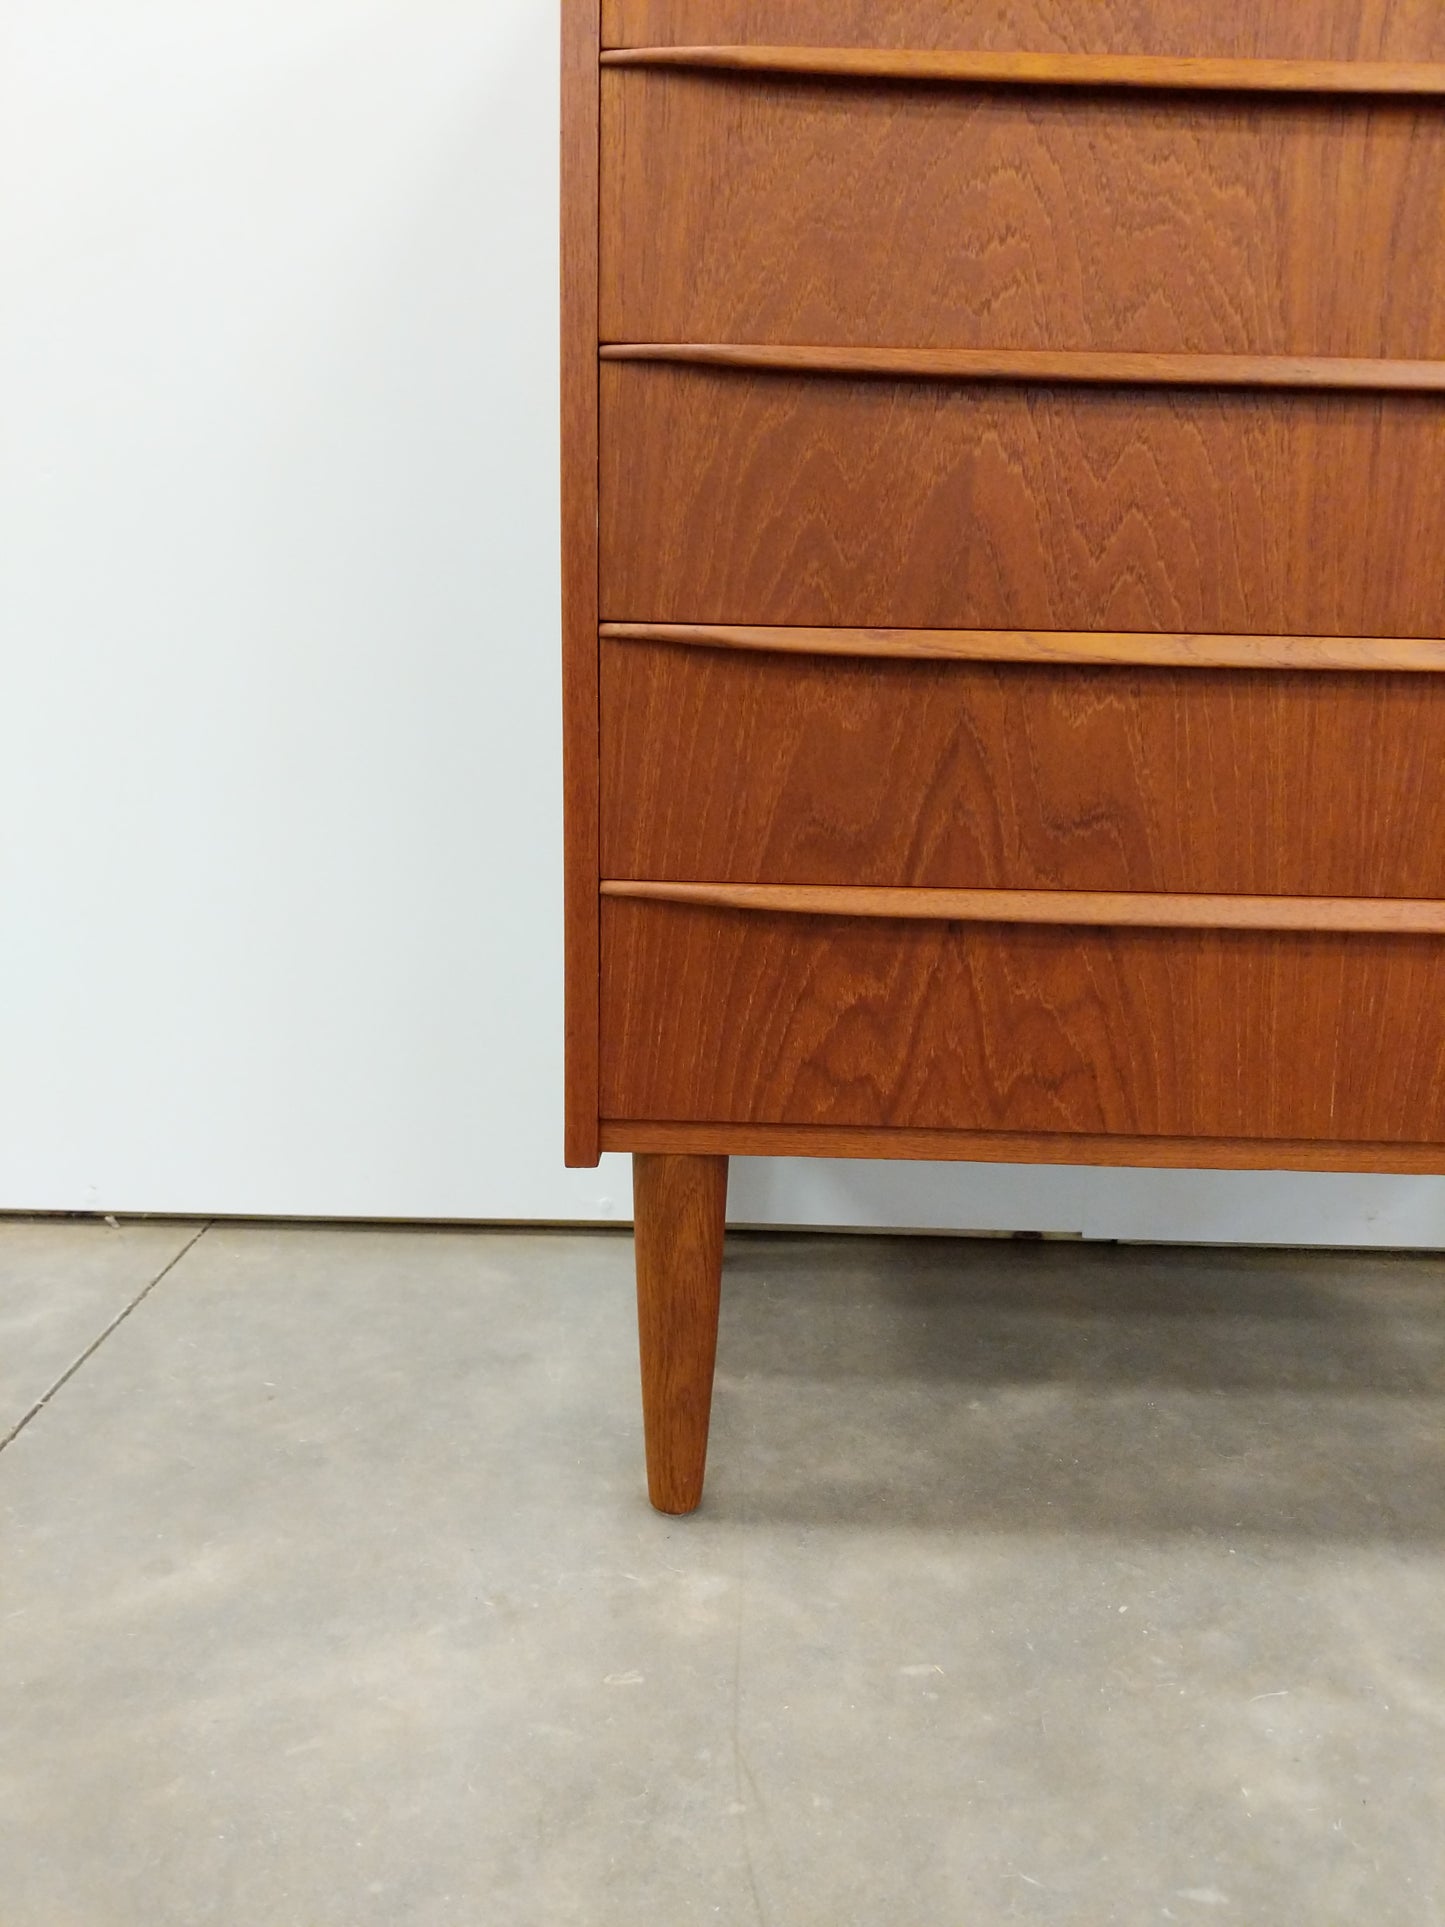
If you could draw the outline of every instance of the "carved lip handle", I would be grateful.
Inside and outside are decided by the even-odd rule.
[[[1445,360],[1272,354],[1166,353],[1106,350],[971,348],[966,349],[748,343],[605,343],[598,349],[602,361],[664,363],[781,373],[831,375],[886,379],[1036,384],[1270,389],[1445,394]]]
[[[1186,669],[1427,673],[1445,672],[1445,638],[1224,634],[1213,633],[812,627],[605,621],[599,626],[602,640],[811,656],[875,658],[901,661],[1030,663],[1104,668],[1129,666]]]
[[[756,45],[616,47],[600,54],[602,66],[692,69],[982,85],[1364,97],[1445,97],[1445,63],[1264,59]]]
[[[602,896],[757,912],[853,918],[1065,926],[1445,935],[1445,901],[1393,898],[1378,899],[1052,890],[951,889],[607,880],[600,885]]]

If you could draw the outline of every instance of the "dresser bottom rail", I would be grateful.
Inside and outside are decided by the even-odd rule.
[[[1405,1175],[1445,1175],[1445,1146],[1246,1139],[1216,1139],[1097,1135],[989,1133],[891,1128],[603,1120],[600,1127],[601,1150],[617,1152],[1115,1166],[1141,1168],[1266,1170]]]

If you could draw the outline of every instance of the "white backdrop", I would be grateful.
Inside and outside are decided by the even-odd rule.
[[[556,539],[555,20],[549,0],[0,0],[0,1150],[0,1208],[518,1219],[627,1216],[626,1168],[568,1174],[560,1168],[560,898]],[[745,1221],[1053,1229],[1101,1236],[1445,1244],[1445,1184],[1438,1181],[740,1163],[732,1215]]]

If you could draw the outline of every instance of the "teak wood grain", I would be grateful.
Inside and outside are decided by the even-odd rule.
[[[727,1157],[639,1153],[633,1159],[636,1272],[646,1460],[650,1502],[668,1515],[690,1513],[700,1502],[704,1478],[718,1330],[728,1170]]]
[[[1108,1135],[1421,1144],[1445,1141],[1445,938],[1275,933],[1262,931],[1088,930],[827,919],[608,898],[603,905],[603,1113],[609,1119]]]
[[[601,328],[607,342],[825,343],[948,350],[1078,350],[1428,358],[1445,356],[1445,253],[1439,242],[1445,191],[1445,108],[1305,102],[1047,97],[858,86],[840,90],[780,80],[730,84],[686,73],[603,73]]]
[[[718,624],[603,623],[603,640],[670,643],[698,648],[790,655],[932,661],[1261,670],[1438,673],[1445,671],[1445,638],[1287,636],[1164,632],[771,627]]]
[[[781,625],[1148,630],[1440,637],[1445,616],[1445,404],[1433,398],[985,387],[724,371],[610,362],[602,365],[602,615],[606,620]]]
[[[1066,667],[806,657],[607,640],[602,651],[602,871],[607,878],[1050,890],[1219,892],[1445,898],[1445,680],[1434,676]]]
[[[598,261],[599,127],[598,88],[599,0],[562,0],[561,301],[562,551],[561,556],[566,1028],[565,1153],[569,1165],[593,1166],[598,1161],[598,537]]]
[[[1421,61],[1445,61],[1445,20],[1437,0],[1090,0],[1088,5],[1060,5],[1054,0],[833,0],[603,0],[603,42],[606,47],[732,43],[940,48],[1193,57]]]

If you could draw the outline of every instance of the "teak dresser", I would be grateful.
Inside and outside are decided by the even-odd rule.
[[[564,0],[564,519],[569,1163],[632,1151],[649,1490],[661,1510],[689,1511],[702,1492],[729,1153],[1445,1172],[1445,6],[1438,0],[602,0]]]

